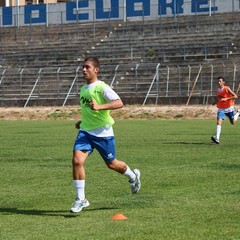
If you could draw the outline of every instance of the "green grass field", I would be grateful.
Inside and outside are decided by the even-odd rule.
[[[175,239],[217,239],[240,239],[240,137],[240,121],[233,127],[226,121],[223,125],[220,146],[210,142],[210,138],[215,132],[215,120],[182,120],[168,121],[164,120],[130,121],[117,121],[114,127],[116,137],[117,157],[125,161],[132,168],[139,168],[141,172],[142,190],[136,195],[131,194],[127,178],[107,169],[97,152],[93,153],[86,162],[87,179],[86,184],[86,194],[91,206],[78,214],[71,214],[69,210],[75,196],[71,173],[72,146],[77,132],[72,121],[34,121],[0,121],[0,162],[1,166],[0,183],[0,240],[17,239],[36,240],[61,239],[65,240],[86,239],[132,239]],[[122,213],[127,216],[128,220],[113,221],[111,217],[117,213]]]

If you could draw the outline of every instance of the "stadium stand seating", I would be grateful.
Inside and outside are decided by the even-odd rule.
[[[204,15],[169,18],[160,18],[154,21],[127,22],[113,21],[106,26],[106,22],[89,23],[79,24],[70,24],[59,26],[52,25],[48,26],[36,26],[16,28],[1,28],[0,35],[0,106],[6,106],[13,105],[26,106],[26,100],[28,105],[49,105],[76,104],[78,100],[78,88],[82,84],[80,63],[87,56],[95,56],[100,58],[102,65],[100,77],[112,86],[127,103],[142,103],[149,92],[149,103],[180,103],[188,97],[192,84],[198,73],[200,65],[204,67],[195,90],[197,96],[201,95],[201,98],[196,98],[196,103],[200,103],[205,99],[205,95],[212,95],[212,84],[209,80],[220,74],[235,80],[239,72],[236,66],[239,62],[240,34],[240,19],[230,12],[229,14],[217,14],[211,17]]]

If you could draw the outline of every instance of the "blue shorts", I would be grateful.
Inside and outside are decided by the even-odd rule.
[[[104,160],[105,162],[109,162],[113,161],[116,157],[115,150],[115,141],[114,136],[106,137],[98,137],[91,135],[84,131],[80,130],[77,136],[74,146],[74,150],[88,151],[89,156],[93,151],[96,147],[96,149],[100,154]]]
[[[231,120],[235,119],[234,118],[234,111],[228,112],[229,113],[224,113],[224,111],[218,111],[217,116],[218,120],[219,119],[225,120],[226,116]]]

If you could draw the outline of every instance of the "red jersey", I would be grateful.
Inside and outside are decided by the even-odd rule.
[[[233,96],[228,90],[230,88],[227,86],[222,87],[224,88],[219,88],[217,91],[218,100],[217,102],[217,106],[218,108],[222,108],[223,109],[228,108],[234,105],[234,100],[232,99],[225,101],[221,101],[222,98],[229,98]]]

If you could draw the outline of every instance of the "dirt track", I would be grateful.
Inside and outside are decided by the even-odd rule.
[[[111,112],[113,117],[116,119],[180,119],[215,119],[217,110],[216,106],[209,105],[205,106],[204,105],[188,106],[184,105],[172,106],[164,106],[146,105],[148,106],[135,105],[131,106],[127,105],[121,109],[115,110]],[[38,107],[16,108],[11,107],[9,108],[0,108],[0,119],[9,120],[26,120],[49,119],[47,120],[56,119],[63,119],[76,120],[80,118],[79,110],[79,106],[68,106],[66,107]]]

